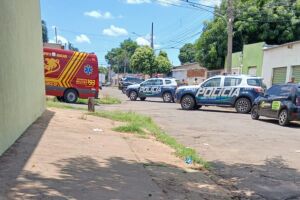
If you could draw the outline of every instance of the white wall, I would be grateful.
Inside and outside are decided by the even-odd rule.
[[[172,77],[176,79],[182,81],[180,80],[185,79],[186,81],[187,77],[187,70],[176,70],[172,71]]]
[[[287,83],[290,79],[292,75],[292,66],[299,65],[300,65],[300,42],[298,43],[287,45],[283,45],[279,47],[275,48],[272,48],[264,50],[264,52],[262,74],[264,81],[268,88],[272,86],[272,84],[273,68],[282,67],[287,67],[287,74],[286,81]]]

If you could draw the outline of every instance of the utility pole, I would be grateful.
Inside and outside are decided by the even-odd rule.
[[[152,21],[151,32],[151,48],[154,49],[154,40],[153,27],[153,23]]]
[[[227,67],[225,69],[225,73],[230,74],[231,74],[232,68],[232,57],[233,39],[233,27],[234,15],[233,0],[228,0],[227,17],[228,15],[227,28],[228,37],[227,52]]]
[[[57,31],[57,27],[56,26],[54,27],[55,31],[56,45],[58,42]]]

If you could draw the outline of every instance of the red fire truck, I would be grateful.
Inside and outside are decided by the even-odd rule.
[[[96,54],[92,54],[67,50],[51,48],[44,48],[44,67],[45,77],[46,91],[46,95],[56,96],[60,100],[70,103],[75,103],[78,98],[84,98],[93,97],[98,98],[99,84],[98,63]]]

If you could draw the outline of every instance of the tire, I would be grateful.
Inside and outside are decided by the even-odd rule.
[[[260,116],[259,117],[258,110],[258,106],[256,105],[252,107],[251,112],[251,118],[254,120],[258,120]]]
[[[250,112],[251,108],[251,103],[249,99],[245,98],[240,98],[236,101],[235,106],[235,108],[238,113],[243,113],[245,114]]]
[[[69,89],[65,91],[64,95],[63,99],[64,97],[65,102],[70,103],[76,103],[78,99],[78,94],[76,90],[74,89]]]
[[[194,110],[195,108],[196,102],[195,104],[195,99],[190,95],[185,95],[181,100],[181,106],[183,110]]]
[[[171,103],[173,100],[172,94],[169,92],[165,92],[162,97],[164,102],[169,103]]]
[[[142,101],[145,101],[146,99],[146,97],[140,97],[141,102]]]
[[[125,94],[126,93],[126,89],[128,88],[122,88],[122,93]]]
[[[129,97],[131,101],[136,101],[138,96],[138,95],[136,91],[132,91],[129,93]]]
[[[279,114],[278,119],[279,121],[279,125],[282,126],[287,126],[290,122],[288,118],[288,113],[287,109],[283,109]]]

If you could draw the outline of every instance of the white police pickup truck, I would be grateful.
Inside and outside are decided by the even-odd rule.
[[[136,101],[138,97],[142,101],[149,97],[155,97],[162,98],[164,102],[174,102],[174,97],[177,86],[177,83],[175,79],[171,78],[151,78],[139,84],[136,84],[128,86],[126,90],[126,94],[129,98],[132,101]]]

